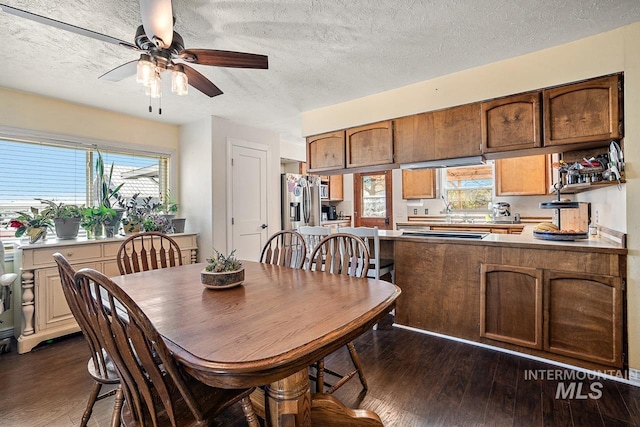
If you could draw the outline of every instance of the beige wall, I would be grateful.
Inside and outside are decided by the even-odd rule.
[[[626,210],[623,217],[618,212],[610,217],[608,226],[621,230],[626,230],[628,234],[628,314],[629,362],[631,368],[640,369],[640,242],[640,221],[636,219],[640,208],[640,184],[637,165],[640,161],[640,123],[632,118],[640,117],[640,50],[636,48],[640,36],[640,22],[616,30],[519,57],[494,63],[347,102],[303,113],[302,118],[303,135],[310,135],[378,121],[507,95],[622,71],[625,73],[625,160],[627,164],[627,183],[623,189],[626,203],[620,202],[619,210]],[[610,193],[618,190],[608,189],[604,197],[611,197],[619,201],[621,195]]]
[[[144,146],[152,146],[172,150],[178,150],[178,126],[156,122],[109,111],[12,90],[0,87],[0,125],[50,133],[68,135],[84,138],[107,141],[128,145],[133,144]]]

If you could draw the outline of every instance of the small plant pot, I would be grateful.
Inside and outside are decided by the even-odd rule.
[[[27,229],[25,234],[27,235],[29,239],[29,243],[32,244],[42,241],[46,240],[46,236],[48,229],[47,227],[34,227],[36,228],[31,228]]]
[[[75,239],[78,234],[81,218],[54,218],[54,222],[57,238],[62,240]]]
[[[125,224],[123,224],[123,229],[126,235],[130,235],[138,233],[141,231],[141,223],[132,221]]]
[[[244,268],[238,270],[227,272],[209,272],[205,270],[201,270],[201,282],[206,288],[213,289],[225,289],[241,285],[244,280]]]
[[[173,218],[171,221],[174,233],[184,233],[185,228],[186,218]]]

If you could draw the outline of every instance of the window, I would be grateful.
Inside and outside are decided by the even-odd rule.
[[[487,164],[476,166],[468,166],[442,169],[443,196],[451,205],[451,209],[455,211],[466,211],[481,210],[486,211],[489,203],[492,199],[493,191],[493,162]]]
[[[70,204],[93,206],[93,183],[95,163],[97,158],[97,148],[71,144],[38,143],[5,139],[0,139],[0,237],[5,241],[14,239],[14,230],[7,227],[9,219],[18,211],[25,211],[32,207],[39,208],[44,207],[34,198],[40,198]],[[162,154],[137,153],[100,147],[107,172],[113,162],[112,186],[116,186],[124,182],[120,194],[127,199],[137,192],[143,197],[150,196],[157,200],[161,200],[161,195],[167,194],[169,156]]]

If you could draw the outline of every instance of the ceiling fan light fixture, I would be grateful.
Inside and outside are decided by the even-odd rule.
[[[146,54],[141,54],[137,64],[136,77],[136,82],[144,85],[145,86],[149,86],[151,83],[156,73],[155,69],[155,65],[150,56]]]
[[[188,94],[188,78],[184,71],[183,67],[181,65],[177,65],[172,72],[172,92],[180,96]]]
[[[154,77],[151,78],[149,85],[145,87],[145,94],[153,98],[160,98],[162,95],[162,84],[160,75],[158,73],[154,73]]]

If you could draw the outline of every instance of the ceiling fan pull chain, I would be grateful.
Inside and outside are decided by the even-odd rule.
[[[149,113],[152,113],[152,107],[151,103],[152,101],[150,93],[149,96]]]
[[[160,94],[159,101],[159,110],[158,114],[161,115],[162,113],[162,94]]]

